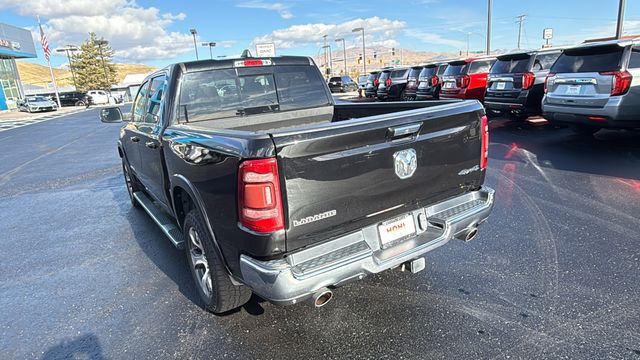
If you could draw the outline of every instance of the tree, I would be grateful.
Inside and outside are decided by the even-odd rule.
[[[117,71],[112,61],[114,52],[107,43],[99,45],[103,38],[98,39],[95,33],[91,32],[89,38],[80,46],[80,52],[74,55],[72,59],[73,67],[76,72],[77,91],[83,92],[89,90],[94,90],[99,89],[109,91],[112,85],[117,84],[116,73]]]

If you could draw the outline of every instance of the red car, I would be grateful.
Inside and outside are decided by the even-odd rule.
[[[483,102],[486,89],[488,74],[491,67],[497,58],[485,56],[486,57],[476,57],[459,60],[451,61],[448,66],[443,75],[443,82],[440,94],[440,99],[475,99]]]

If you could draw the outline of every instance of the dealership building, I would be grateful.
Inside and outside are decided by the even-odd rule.
[[[15,59],[26,58],[36,58],[37,56],[31,32],[27,30],[6,24],[0,23],[0,111],[15,108],[17,100],[23,97],[24,93],[21,84]]]

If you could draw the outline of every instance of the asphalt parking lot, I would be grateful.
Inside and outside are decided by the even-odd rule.
[[[97,108],[88,111],[0,132],[0,274],[0,359],[45,358],[293,358],[640,358],[640,242],[640,132],[603,131],[590,140],[542,123],[525,123],[499,119],[492,121],[488,185],[497,190],[496,208],[474,242],[454,241],[427,255],[427,270],[415,275],[392,270],[336,290],[333,302],[318,310],[305,303],[279,308],[254,297],[243,309],[222,317],[203,312],[183,253],[174,248],[143,210],[130,208],[115,144],[120,125],[99,123]]]

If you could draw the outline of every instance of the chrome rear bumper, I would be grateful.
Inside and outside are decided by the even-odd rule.
[[[387,248],[381,248],[377,223],[350,234],[289,255],[283,259],[268,261],[260,261],[241,254],[240,263],[243,280],[256,294],[276,304],[291,304],[304,300],[323,287],[336,287],[371,274],[389,269],[416,258],[446,243],[457,235],[485,221],[493,208],[495,190],[484,186],[480,190],[468,193],[425,208],[421,208],[411,212],[415,220],[417,235],[409,239]]]

